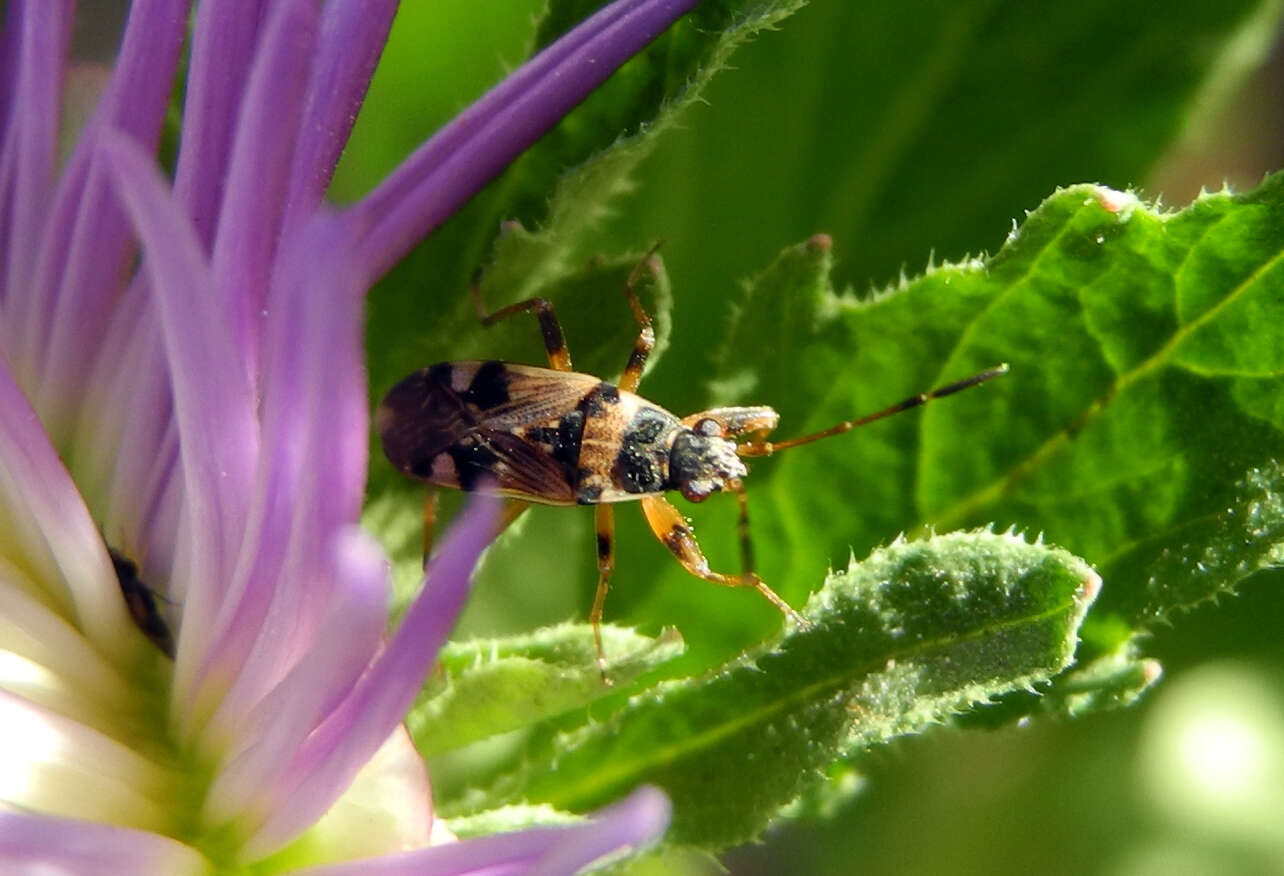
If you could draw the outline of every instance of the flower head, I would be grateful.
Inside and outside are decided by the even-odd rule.
[[[0,858],[69,870],[177,873],[251,865],[281,869],[378,856],[316,872],[569,872],[608,852],[653,838],[667,822],[667,800],[646,789],[584,824],[439,845],[422,763],[399,724],[465,598],[469,574],[495,523],[492,504],[471,505],[427,570],[423,590],[393,634],[386,636],[388,566],[380,546],[356,528],[365,482],[368,412],[360,339],[361,296],[380,275],[619,65],[690,7],[694,0],[616,0],[540,54],[429,141],[365,199],[340,211],[322,199],[396,10],[394,0],[276,0],[252,15],[242,3],[206,0],[194,10],[180,147],[171,184],[152,158],[187,32],[188,0],[135,0],[112,77],[64,167],[55,164],[70,3],[13,0],[0,47],[0,277],[0,603],[0,801]],[[174,637],[173,661],[156,647],[157,625]]]

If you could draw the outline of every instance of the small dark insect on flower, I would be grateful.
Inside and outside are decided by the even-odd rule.
[[[763,456],[847,431],[1006,374],[1007,364],[999,365],[858,419],[841,422],[825,430],[781,442],[763,440],[777,426],[778,414],[768,406],[716,408],[680,418],[635,393],[655,338],[651,320],[634,291],[643,269],[651,266],[651,252],[631,273],[624,292],[641,329],[618,385],[574,370],[561,327],[550,301],[536,297],[487,314],[476,281],[472,287],[483,326],[521,312],[532,312],[539,322],[550,368],[493,361],[442,362],[409,375],[388,392],[374,416],[385,454],[399,472],[437,487],[484,491],[508,497],[507,523],[531,505],[595,505],[599,581],[591,613],[598,663],[606,679],[600,625],[613,565],[613,503],[638,500],[652,531],[689,573],[722,586],[752,587],[802,627],[808,623],[755,574],[743,479],[749,472],[741,458]],[[736,575],[712,571],[685,517],[662,495],[671,490],[696,503],[719,491],[737,494],[743,571]],[[425,536],[429,543],[435,514],[435,492],[430,489],[425,511]]]
[[[109,548],[109,553],[125,603],[135,624],[171,661],[175,655],[175,647],[173,637],[168,625],[159,608],[155,592],[140,579],[138,564],[113,548]]]

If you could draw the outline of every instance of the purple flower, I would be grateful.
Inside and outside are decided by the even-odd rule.
[[[400,722],[466,596],[469,573],[495,526],[494,504],[475,502],[453,527],[397,631],[386,637],[388,573],[382,549],[356,527],[365,485],[368,409],[360,346],[362,295],[378,277],[622,63],[694,4],[694,0],[616,0],[521,68],[423,146],[367,198],[340,211],[322,200],[397,7],[393,0],[202,1],[194,12],[180,148],[172,184],[152,159],[189,22],[188,0],[135,0],[114,72],[64,166],[56,158],[71,3],[66,0],[10,0],[0,52],[0,600],[0,867],[40,865],[54,872],[182,873],[243,867],[333,873],[565,873],[658,836],[668,821],[668,802],[648,788],[583,823],[443,844],[433,821],[426,773]],[[176,646],[172,663],[140,629],[140,619],[168,623]],[[136,569],[131,604],[120,598]]]

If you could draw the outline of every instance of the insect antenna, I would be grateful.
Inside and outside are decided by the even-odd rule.
[[[887,417],[925,404],[930,401],[941,398],[978,385],[1007,373],[1009,369],[1008,363],[1002,363],[959,381],[913,396],[880,411],[852,420],[844,421],[824,430],[795,438],[777,442],[763,441],[750,442],[738,446],[735,451],[742,457],[768,456],[778,451],[805,444],[849,431]]]

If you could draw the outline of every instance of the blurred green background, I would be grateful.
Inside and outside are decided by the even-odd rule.
[[[997,250],[1014,222],[1060,185],[1095,181],[1181,207],[1203,187],[1251,188],[1265,171],[1284,167],[1283,65],[1274,49],[1279,5],[1248,2],[913,2],[878,4],[818,0],[743,51],[636,174],[637,189],[588,237],[581,257],[641,249],[661,237],[674,295],[672,345],[644,385],[646,395],[682,414],[703,404],[709,356],[743,279],[761,270],[782,248],[822,231],[834,237],[837,281],[863,294],[938,261]],[[781,823],[761,844],[721,856],[731,873],[1200,874],[1284,872],[1284,698],[1281,575],[1270,572],[1246,582],[1239,596],[1200,608],[1157,635],[1147,652],[1164,663],[1166,678],[1137,708],[1068,722],[1041,720],[991,732],[942,729],[874,751],[860,762],[859,792],[838,803],[830,820]],[[409,1],[405,5],[333,193],[342,201],[363,192],[423,139],[524,57],[539,3],[511,1],[481,17],[466,0]],[[589,514],[543,508],[492,553],[461,633],[512,632],[586,613],[594,581]],[[652,631],[670,623],[684,630],[697,666],[761,638],[777,621],[770,610],[676,573],[635,514],[620,513],[620,567],[607,615]],[[426,316],[463,296],[468,267],[423,275],[434,264],[431,243],[388,281],[423,285]],[[702,533],[731,530],[734,509],[713,502],[690,511]],[[897,533],[867,533],[859,526],[859,497],[852,497],[856,555]],[[715,566],[733,563],[724,538],[708,544]],[[780,589],[797,604],[805,581],[783,581]],[[693,859],[663,865],[711,872],[713,864]]]

